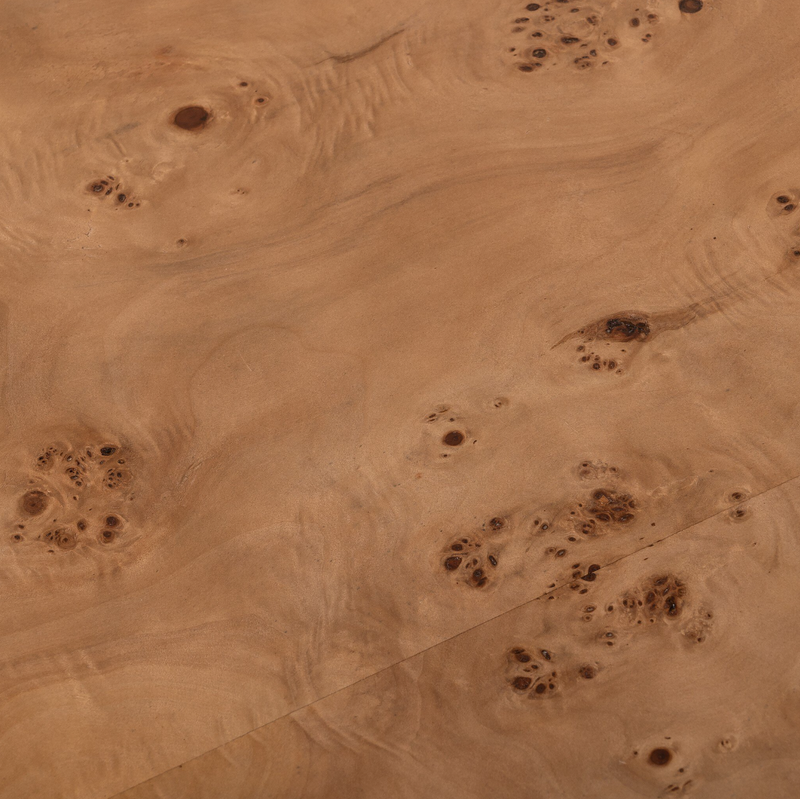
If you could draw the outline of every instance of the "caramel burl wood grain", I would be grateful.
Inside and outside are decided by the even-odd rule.
[[[549,0],[545,3],[189,2],[118,5],[78,0],[67,5],[11,1],[3,7],[0,251],[0,420],[2,439],[0,574],[0,797],[326,799],[330,797],[794,797],[797,785],[797,540],[800,197],[796,60],[800,9],[787,2],[716,0]]]
[[[754,536],[755,525],[720,514],[594,572],[596,580],[558,589],[181,766],[121,795],[117,799],[181,799],[198,796],[260,797],[331,796],[451,797],[470,796],[715,797],[790,796],[800,772],[796,756],[800,707],[793,685],[799,674],[796,653],[783,642],[794,615],[782,588],[800,558],[796,535],[800,483],[796,479],[747,503],[747,511],[771,532]]]

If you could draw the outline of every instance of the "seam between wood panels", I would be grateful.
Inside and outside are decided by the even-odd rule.
[[[295,708],[288,712],[213,747],[182,762],[108,797],[112,799],[146,784],[165,774],[215,751],[255,732],[282,720],[385,672],[479,628],[559,591],[572,582],[571,578],[560,584],[472,626],[441,640],[410,655],[360,678],[327,694]],[[600,568],[607,568],[635,555],[646,549],[657,545],[718,516],[737,506],[754,500],[799,479],[800,475],[796,475],[751,496],[742,502],[735,503],[697,521],[691,523],[655,541],[644,545],[605,564]]]

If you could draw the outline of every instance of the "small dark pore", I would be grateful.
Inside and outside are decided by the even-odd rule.
[[[26,493],[23,497],[21,503],[22,510],[29,515],[39,515],[44,511],[48,503],[48,498],[44,492],[37,490],[33,490]]]
[[[447,433],[443,438],[443,443],[449,446],[459,446],[464,442],[465,438],[464,434],[460,431],[454,430]]]
[[[199,106],[191,106],[180,109],[174,116],[173,121],[176,126],[184,130],[195,131],[203,129],[206,125],[210,118],[210,113],[205,109]]]
[[[522,652],[515,653],[516,660],[520,662],[525,663],[530,662],[531,658],[529,654]]]
[[[605,334],[608,338],[618,341],[644,340],[649,336],[650,332],[649,324],[645,321],[637,321],[633,319],[625,318],[609,318],[606,323]]]
[[[653,765],[660,766],[668,765],[672,758],[672,754],[668,749],[662,748],[657,748],[652,750],[649,756],[649,760]]]
[[[665,608],[670,616],[674,617],[680,614],[680,610],[677,603],[676,597],[670,595],[665,602]]]

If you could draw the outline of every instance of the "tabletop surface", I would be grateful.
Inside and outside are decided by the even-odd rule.
[[[800,426],[798,420],[800,325],[800,4],[787,0],[553,0],[535,3],[476,0],[176,0],[157,2],[8,0],[0,10],[0,198],[0,416],[3,478],[0,493],[0,796],[91,799],[583,799],[796,797],[800,773],[800,656],[794,606],[800,581]]]

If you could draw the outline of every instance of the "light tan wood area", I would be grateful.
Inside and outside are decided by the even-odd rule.
[[[787,0],[549,0],[545,2],[317,0],[155,2],[10,0],[2,6],[0,169],[2,481],[0,559],[0,797],[100,799],[584,799],[797,797],[800,780],[800,657],[797,616],[800,557],[799,301],[800,297],[800,4]]]

